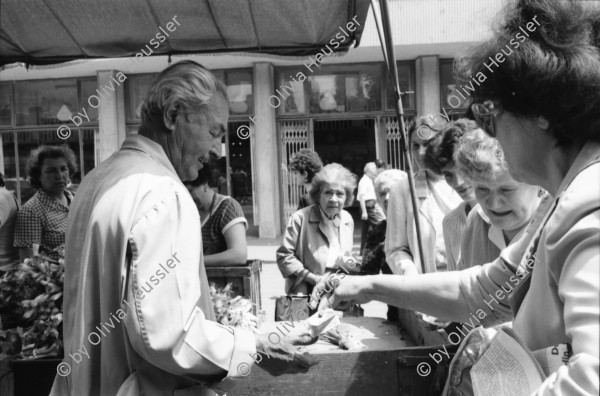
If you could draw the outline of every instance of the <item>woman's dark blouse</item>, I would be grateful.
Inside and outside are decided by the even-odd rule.
[[[232,226],[242,222],[247,229],[247,222],[240,204],[232,198],[227,196],[220,196],[222,199],[213,213],[201,227],[202,235],[203,251],[204,255],[210,255],[222,252],[228,249],[224,233]]]

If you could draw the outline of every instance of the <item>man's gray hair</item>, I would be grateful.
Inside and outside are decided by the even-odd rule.
[[[382,172],[375,178],[374,183],[374,189],[378,198],[383,189],[390,189],[394,185],[400,182],[402,179],[407,178],[406,172],[396,169],[390,169]]]
[[[377,173],[377,167],[375,163],[376,162],[369,162],[364,166],[363,170],[364,174],[368,174],[366,173],[370,172],[376,175]]]
[[[227,87],[213,75],[210,71],[194,61],[186,60],[172,65],[161,72],[154,80],[148,92],[142,107],[141,116],[143,124],[152,122],[151,119],[158,117],[162,120],[165,113],[172,106],[179,112],[183,113],[187,121],[189,115],[205,114],[208,109],[209,103],[217,92],[222,94],[227,102]]]

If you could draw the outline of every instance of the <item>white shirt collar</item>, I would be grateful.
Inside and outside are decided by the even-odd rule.
[[[488,239],[501,250],[507,247],[505,240],[502,230],[492,224],[488,216],[487,217],[480,205],[477,205],[477,209],[478,213],[485,222],[491,226],[488,230]]]

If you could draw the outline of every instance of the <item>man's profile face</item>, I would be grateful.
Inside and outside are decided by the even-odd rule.
[[[188,115],[187,120],[183,114],[178,115],[175,130],[175,138],[178,143],[179,155],[172,155],[173,165],[182,181],[188,181],[196,179],[199,171],[212,157],[218,159],[221,155],[221,147],[222,139],[227,131],[227,123],[229,114],[228,105],[222,94],[218,93],[209,101],[209,107],[205,114]]]

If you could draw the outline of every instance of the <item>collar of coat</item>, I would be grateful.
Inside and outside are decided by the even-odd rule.
[[[137,134],[131,134],[126,137],[121,147],[121,150],[133,150],[142,152],[149,156],[154,161],[167,169],[173,173],[177,179],[180,179],[161,145],[158,143],[144,136]]]
[[[325,220],[322,215],[321,210],[318,204],[313,204],[311,210],[310,216],[309,218],[309,222],[314,223],[319,223]],[[343,216],[344,211],[340,211],[340,212],[337,217],[341,218],[340,219],[340,224],[349,224],[349,219],[345,216]]]

